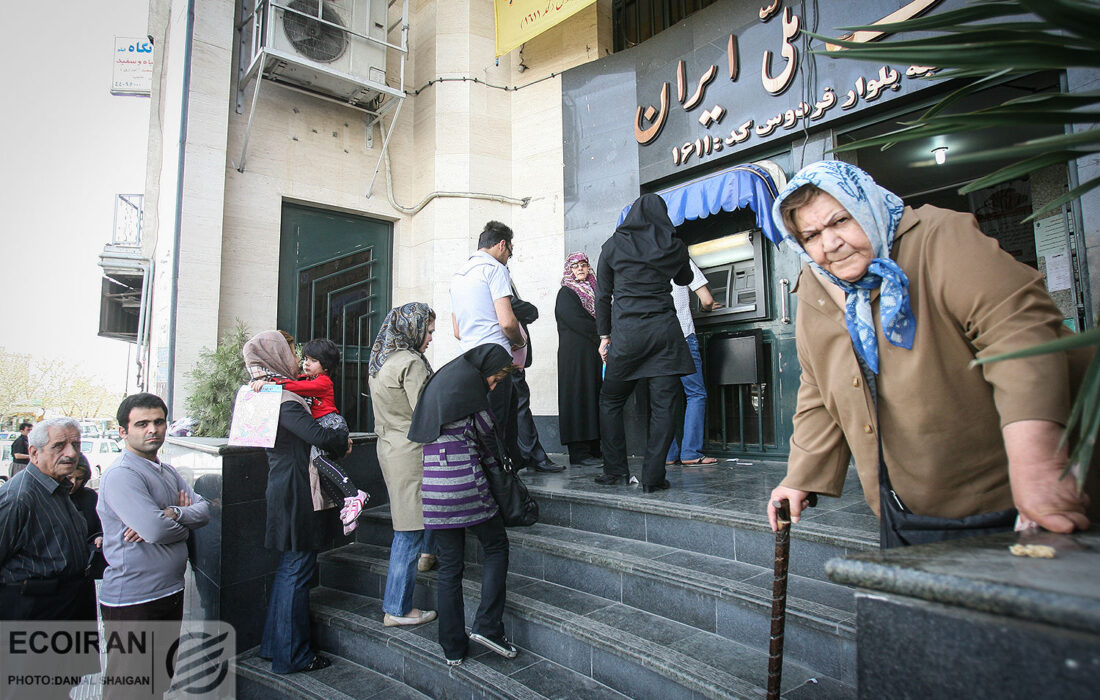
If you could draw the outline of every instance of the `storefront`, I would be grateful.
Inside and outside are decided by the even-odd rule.
[[[774,246],[766,212],[785,178],[812,161],[837,157],[857,164],[913,206],[930,204],[974,213],[984,230],[1018,259],[1041,270],[1070,327],[1090,326],[1087,271],[1080,262],[1080,213],[1067,208],[1034,222],[1019,223],[1036,209],[1065,192],[1074,175],[1061,165],[995,188],[960,197],[956,190],[991,169],[955,164],[953,158],[992,145],[1061,132],[1061,124],[1033,133],[992,129],[903,144],[892,148],[830,153],[835,146],[889,131],[914,117],[954,87],[930,77],[936,69],[922,66],[878,65],[814,55],[806,51],[805,29],[837,37],[837,27],[873,23],[893,13],[937,12],[962,6],[961,0],[913,2],[899,10],[897,2],[870,0],[865,2],[751,3],[718,2],[633,48],[567,71],[563,76],[563,126],[565,170],[565,248],[596,255],[624,209],[642,192],[658,192],[669,202],[671,214],[724,309],[696,317],[709,396],[706,436],[708,455],[781,456],[786,454],[799,377],[793,322],[798,309],[792,291],[801,263],[786,246]],[[1065,75],[1045,73],[1009,81],[975,95],[962,109],[997,103],[1012,95],[1065,89]]]

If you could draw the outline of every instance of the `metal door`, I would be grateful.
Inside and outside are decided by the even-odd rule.
[[[293,334],[300,343],[316,338],[329,338],[340,348],[342,362],[336,383],[336,404],[353,432],[368,432],[373,430],[373,415],[367,391],[367,361],[378,328],[390,306],[392,247],[392,226],[389,222],[284,203],[280,250],[279,327]]]

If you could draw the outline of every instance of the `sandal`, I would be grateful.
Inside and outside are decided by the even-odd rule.
[[[693,460],[684,460],[680,463],[686,465],[709,465],[718,464],[718,459],[711,457],[703,457]]]

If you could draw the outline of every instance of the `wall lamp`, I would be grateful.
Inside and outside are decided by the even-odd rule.
[[[948,147],[944,146],[940,146],[932,149],[932,153],[935,159],[935,163],[938,165],[943,165],[946,163]]]

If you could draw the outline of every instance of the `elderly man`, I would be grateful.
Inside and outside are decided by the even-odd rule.
[[[92,620],[96,619],[94,582],[85,575],[89,559],[86,522],[69,499],[71,484],[68,477],[77,465],[80,454],[81,431],[78,423],[70,418],[55,418],[37,423],[28,436],[30,464],[14,476],[0,492],[0,620]]]

